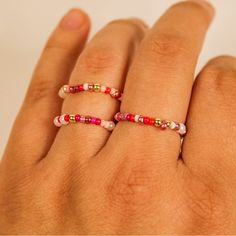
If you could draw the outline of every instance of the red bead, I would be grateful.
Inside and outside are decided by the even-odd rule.
[[[64,116],[64,120],[67,122],[69,122],[69,120],[70,116],[68,114]]]
[[[131,122],[135,122],[135,116],[131,114],[130,113],[130,118],[129,118]]]
[[[61,118],[59,115],[57,119],[59,124],[61,124],[60,118]]]
[[[83,84],[81,84],[78,86],[79,90],[80,91],[84,91]]]
[[[95,122],[96,125],[100,125],[101,123],[101,119],[97,118]]]
[[[144,117],[143,122],[145,124],[150,124],[150,118],[148,117]]]
[[[130,121],[131,115],[132,114],[127,114],[126,116],[126,120],[129,121]]]
[[[75,115],[75,120],[76,122],[80,122],[80,120],[81,116],[78,114]]]
[[[150,125],[154,125],[155,121],[153,118],[151,118],[149,123]]]
[[[110,93],[111,89],[112,88],[106,87],[105,93],[108,94]]]

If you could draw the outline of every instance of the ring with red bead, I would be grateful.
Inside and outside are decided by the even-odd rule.
[[[102,127],[108,130],[108,131],[112,131],[115,127],[115,123],[112,121],[103,120],[99,118],[90,116],[83,116],[79,114],[74,114],[76,115],[70,114],[64,114],[54,118],[54,122],[55,126],[60,127],[63,125],[67,125],[71,123],[81,123],[97,125]]]
[[[161,129],[161,130],[165,130],[168,129],[168,128],[177,132],[182,136],[184,136],[186,133],[186,128],[185,124],[173,121],[162,120],[157,118],[153,118],[136,114],[126,113],[119,112],[114,116],[115,120],[120,121],[126,121],[138,123],[148,125],[154,126]]]
[[[116,100],[121,100],[122,96],[122,93],[117,89],[113,88],[103,85],[96,83],[82,83],[84,84],[72,85],[63,85],[60,89],[58,95],[62,98],[64,99],[66,96],[66,94],[70,94],[79,93],[85,91],[94,92],[98,92],[106,94],[108,94],[113,98],[118,99]]]

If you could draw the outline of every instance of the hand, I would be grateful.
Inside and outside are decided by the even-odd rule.
[[[48,41],[36,69],[23,105],[16,120],[0,166],[0,234],[216,234],[227,234],[236,233],[236,164],[235,131],[236,105],[235,101],[236,85],[236,59],[228,56],[214,58],[206,65],[198,76],[192,90],[195,66],[206,32],[214,14],[213,8],[202,0],[179,3],[171,7],[150,30],[142,21],[137,19],[117,20],[108,24],[84,47],[89,30],[89,18],[82,10],[72,10],[62,20]],[[138,114],[142,114],[187,123],[187,132],[180,155],[180,136],[171,130],[162,131],[153,127],[126,122],[120,122],[112,133],[98,126],[78,124],[57,128],[52,123],[54,116],[66,113],[92,115],[111,120],[118,110]],[[86,92],[69,96],[63,101],[56,95],[62,84],[76,84],[85,82],[101,83],[124,91],[124,96],[121,103],[103,94]]]

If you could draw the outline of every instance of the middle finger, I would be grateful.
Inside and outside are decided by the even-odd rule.
[[[204,38],[205,34],[213,16],[213,8],[207,3],[201,0],[195,1],[192,0],[179,3],[171,7],[159,20],[150,31],[142,42],[140,46],[133,64],[130,70],[125,87],[124,96],[121,107],[121,111],[133,114],[139,114],[158,118],[165,120],[175,121],[184,123],[189,103],[195,68],[197,60]],[[128,147],[132,141],[132,158],[142,155],[149,158],[153,157],[154,162],[163,163],[176,164],[179,155],[180,143],[179,135],[175,134],[169,129],[163,132],[158,129],[151,126],[147,127],[137,124],[132,124],[128,122],[121,122],[118,126],[109,141],[114,143],[125,150],[130,150]]]

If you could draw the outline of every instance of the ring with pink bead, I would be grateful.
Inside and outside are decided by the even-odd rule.
[[[118,112],[115,116],[115,120],[119,121],[125,121],[138,123],[153,126],[159,128],[162,130],[164,130],[168,129],[173,130],[180,134],[180,136],[184,136],[186,133],[186,128],[185,124],[179,122],[164,120],[162,120],[158,118],[153,118],[146,116],[135,114]]]
[[[84,84],[72,85],[63,85],[60,89],[58,93],[59,96],[64,99],[65,98],[67,94],[73,94],[83,92],[85,91],[94,92],[108,94],[113,98],[121,101],[122,97],[122,93],[117,89],[113,88],[97,83],[82,83]]]
[[[105,120],[95,117],[89,116],[85,116],[78,114],[72,115],[74,114],[64,114],[54,118],[54,122],[55,126],[59,127],[73,123],[78,123],[91,124],[103,127],[104,128],[109,131],[111,131],[115,128],[115,124],[113,121],[109,121]]]

